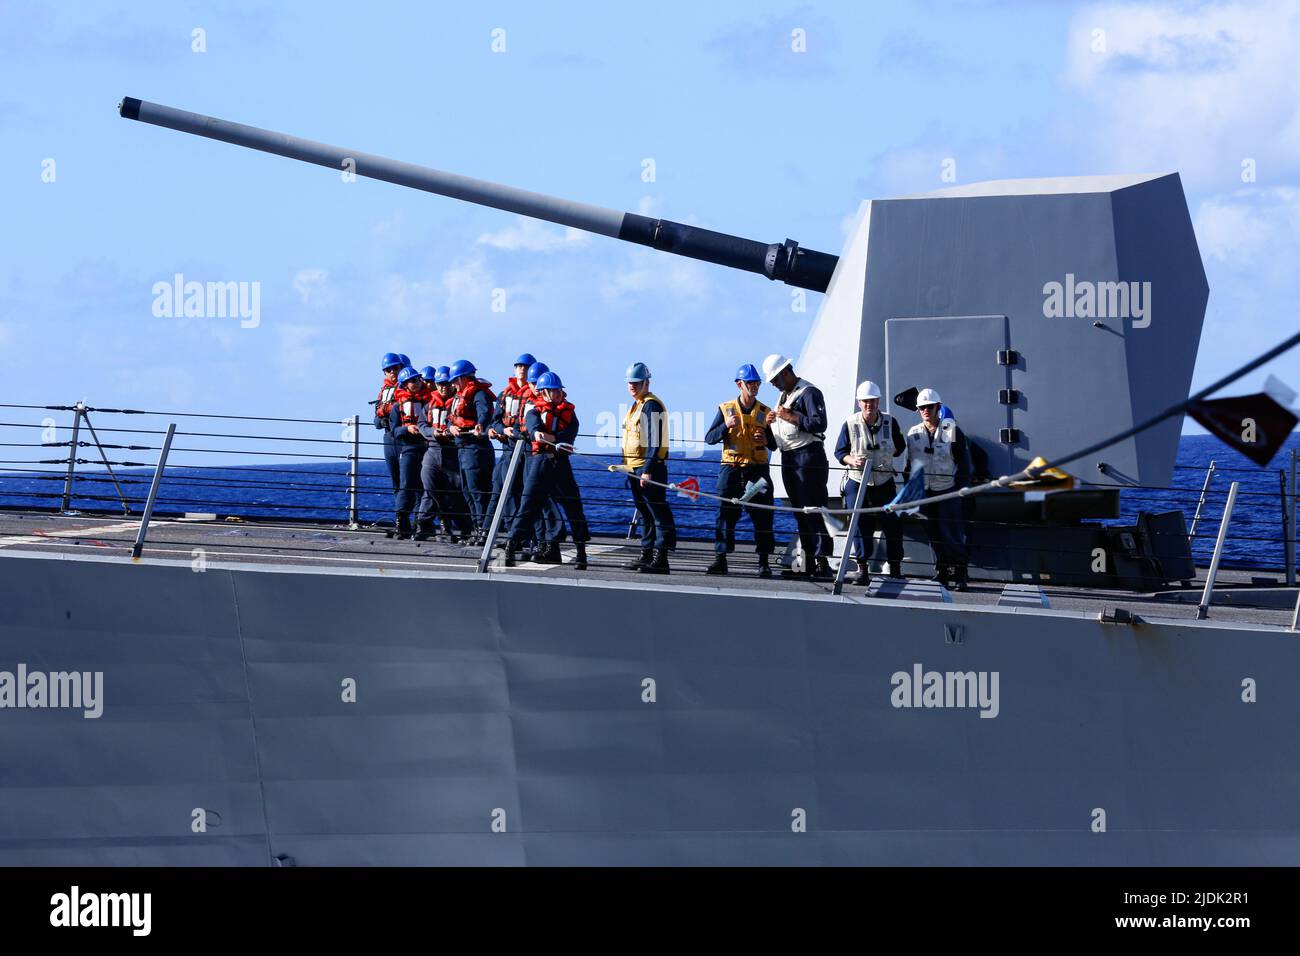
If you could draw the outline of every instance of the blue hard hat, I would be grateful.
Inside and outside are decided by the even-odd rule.
[[[465,359],[455,361],[450,367],[449,372],[449,377],[452,381],[463,376],[475,374],[477,370],[473,363]]]
[[[761,378],[755,366],[751,364],[743,364],[736,370],[735,381],[750,382],[761,382]]]
[[[549,371],[549,367],[545,363],[535,362],[529,367],[526,378],[529,383],[536,383],[541,375]]]
[[[403,385],[412,379],[420,377],[421,373],[407,365],[398,373],[397,380],[399,385]]]
[[[437,384],[444,384],[450,381],[450,370],[448,366],[442,366],[437,368],[433,381]]]
[[[554,389],[563,389],[563,384],[558,374],[548,371],[541,374],[537,379],[536,386],[537,390]]]
[[[955,420],[955,416],[951,409],[945,404],[941,404],[940,407],[939,416],[940,420],[952,419]]]
[[[636,362],[628,367],[626,374],[626,381],[630,383],[648,381],[651,377],[651,373],[647,366],[641,362]]]
[[[537,362],[536,358],[530,353],[523,353],[514,362],[515,365],[522,365],[530,367]]]
[[[432,366],[426,366],[420,369],[420,374],[422,378],[429,382],[433,382],[435,380],[437,369]]]
[[[400,368],[408,363],[403,361],[403,357],[396,353],[386,353],[381,360],[381,370],[387,370],[395,366]]]
[[[403,366],[412,366],[412,363],[409,357],[405,354],[399,352],[398,356]]]

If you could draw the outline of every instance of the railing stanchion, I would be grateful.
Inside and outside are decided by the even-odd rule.
[[[1209,608],[1212,597],[1214,584],[1219,566],[1236,495],[1238,490],[1239,482],[1233,481],[1231,485],[1218,531],[1215,547],[1202,596],[1197,612],[1197,619],[1202,620],[1207,618]]]
[[[1189,549],[1194,549],[1196,533],[1207,497],[1210,484],[1216,469],[1216,461],[1212,460],[1208,467],[1188,537]]]
[[[81,414],[91,434],[109,475],[117,491],[124,510],[124,515],[129,516],[131,512],[124,493],[116,478],[115,474],[95,431],[88,409]]]
[[[1295,632],[1299,623],[1300,625],[1300,592],[1297,592],[1297,598],[1290,629]]]
[[[167,431],[157,464],[135,542],[132,549],[132,557],[137,559],[141,556],[148,528],[176,427],[175,423],[169,423]]]
[[[352,450],[349,467],[349,505],[348,526],[349,530],[356,530],[360,527],[358,513],[359,432],[359,415],[354,414],[350,422],[352,433]]]
[[[514,447],[502,487],[478,564],[478,572],[485,573],[488,569],[500,526],[505,505],[514,485],[514,478],[517,472],[525,443],[522,438],[514,441]]]
[[[860,516],[858,511],[862,506],[862,502],[865,495],[867,471],[864,467],[863,474],[863,479],[859,484],[853,507],[854,511],[850,518],[848,530],[848,536],[833,587],[833,592],[836,596],[841,594],[844,580]],[[864,540],[861,559],[864,563],[870,561],[870,556],[867,552],[867,546]]]
[[[74,417],[71,443],[69,447],[68,468],[61,503],[60,512],[67,513],[70,509],[71,496],[78,446],[81,417],[85,407],[83,403],[79,401],[74,407]]]
[[[1296,529],[1297,507],[1297,450],[1293,448],[1290,452],[1290,474],[1289,493],[1286,499],[1286,507],[1288,534],[1285,543],[1286,556],[1287,586],[1294,586],[1296,582],[1296,558],[1297,536]]]

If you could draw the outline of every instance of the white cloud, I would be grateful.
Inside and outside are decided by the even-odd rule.
[[[457,262],[445,271],[440,278],[440,286],[445,298],[447,312],[452,315],[465,313],[476,314],[489,308],[493,282],[482,256],[474,256]]]
[[[663,201],[662,197],[648,195],[644,195],[638,201],[636,209],[636,213],[646,217],[657,218],[661,218],[661,210],[663,206]]]
[[[304,305],[325,305],[333,298],[333,291],[329,282],[329,274],[325,269],[312,267],[300,270],[295,276],[292,283],[295,291]]]
[[[315,370],[319,353],[313,343],[322,335],[323,330],[320,326],[298,323],[279,323],[276,327],[280,348],[281,360],[277,367],[291,381],[301,383],[320,379]]]
[[[400,273],[393,273],[383,277],[373,298],[370,310],[372,317],[387,326],[425,328],[433,324],[442,299],[440,282],[430,279],[412,278]]]
[[[649,294],[661,299],[685,300],[693,306],[702,304],[710,295],[712,284],[708,274],[709,267],[696,260],[638,248],[629,251],[625,262],[601,286],[602,297],[611,305],[626,305],[630,300]]]
[[[1204,255],[1236,269],[1264,270],[1280,278],[1293,272],[1291,257],[1284,251],[1295,249],[1300,243],[1300,189],[1292,187],[1256,188],[1247,187],[1226,195],[1215,196],[1202,202],[1197,211],[1194,222],[1199,245]]]
[[[1081,9],[1070,23],[1065,79],[1091,102],[1093,109],[1060,117],[1060,131],[1087,155],[1114,171],[1182,170],[1185,179],[1218,182],[1239,175],[1242,158],[1254,158],[1271,174],[1300,169],[1300,72],[1294,64],[1300,44],[1300,5],[1289,2],[1280,4],[1208,3],[1181,8],[1167,4],[1098,4]],[[1104,32],[1104,52],[1094,52],[1099,30]]]
[[[530,218],[518,216],[514,224],[496,232],[483,234],[478,237],[477,243],[500,249],[511,251],[523,250],[541,252],[549,252],[564,248],[571,248],[584,244],[590,236],[586,232],[570,227],[559,229]]]

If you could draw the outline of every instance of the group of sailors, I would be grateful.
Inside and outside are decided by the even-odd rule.
[[[395,493],[395,537],[434,539],[436,520],[449,541],[483,546],[501,495],[506,495],[499,537],[507,567],[525,556],[538,563],[558,564],[566,520],[576,551],[574,568],[585,571],[590,533],[570,459],[580,423],[559,375],[527,352],[517,357],[510,380],[497,394],[469,360],[415,370],[406,355],[388,352],[381,361],[384,378],[375,407],[374,425],[384,433],[384,450]],[[782,478],[789,504],[797,509],[827,507],[830,463],[824,446],[829,423],[822,391],[797,375],[789,358],[773,354],[762,362],[762,374],[751,364],[740,365],[735,375],[736,396],[720,404],[704,442],[723,447],[716,492],[721,499],[715,525],[715,559],[705,573],[727,575],[727,555],[735,550],[735,530],[743,509],[752,521],[761,577],[772,577],[770,559],[775,549],[771,452],[780,449]],[[856,389],[857,411],[842,424],[833,454],[848,472],[842,494],[847,504],[874,508],[898,498],[898,477],[923,473],[925,499],[951,492],[972,480],[968,442],[933,388],[920,389],[915,403],[922,420],[904,432],[896,418],[880,409],[881,390],[868,380]],[[650,369],[636,361],[624,375],[632,403],[622,423],[622,464],[611,468],[625,473],[641,531],[641,553],[624,568],[650,574],[669,574],[668,554],[676,548],[676,527],[668,499],[668,411],[651,389]],[[920,503],[935,554],[936,580],[966,589],[967,559],[960,499]],[[867,585],[875,530],[884,536],[888,577],[902,578],[902,529],[897,513],[859,514],[849,554],[858,568],[850,583]],[[794,516],[805,560],[803,570],[783,569],[781,577],[831,581],[832,540],[822,514],[796,510]],[[506,488],[513,448],[522,441],[523,466]],[[757,400],[764,380],[781,393],[773,408]],[[905,455],[905,467],[896,470],[895,460]]]

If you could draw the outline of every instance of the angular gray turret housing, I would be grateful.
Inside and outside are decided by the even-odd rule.
[[[854,383],[869,378],[885,386],[888,397],[910,386],[936,387],[987,460],[988,472],[1000,474],[1022,467],[1038,455],[1050,459],[1105,437],[1188,396],[1209,290],[1179,177],[1169,174],[995,181],[862,204],[797,366],[800,373],[821,386],[835,415],[851,411]],[[1182,418],[1175,418],[1072,466],[1080,476],[1096,481],[1103,461],[1112,480],[1167,485],[1172,475]],[[912,412],[901,412],[904,422],[920,420]]]

